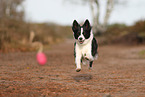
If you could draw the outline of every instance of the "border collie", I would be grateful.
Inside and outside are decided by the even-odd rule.
[[[92,67],[92,66],[94,59],[97,59],[98,55],[97,48],[98,50],[98,45],[91,30],[92,28],[88,19],[87,19],[81,27],[80,25],[75,19],[73,22],[72,29],[74,36],[75,40],[74,47],[74,53],[76,68],[76,72],[82,71],[81,70],[81,63],[84,64],[87,62],[89,65],[89,69],[93,68]]]

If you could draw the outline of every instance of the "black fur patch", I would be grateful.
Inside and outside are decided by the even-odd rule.
[[[73,23],[72,30],[73,30],[75,39],[78,39],[79,35],[80,37],[81,31],[81,27],[75,19]]]
[[[76,45],[76,41],[74,44],[74,57],[76,57],[76,50],[75,52]]]
[[[92,43],[92,52],[91,50],[92,53],[93,58],[97,53],[98,45],[95,38],[93,38]]]
[[[89,32],[91,32],[91,28],[90,24],[88,20],[86,20],[82,27],[83,29],[83,34],[86,40],[87,39],[89,38],[91,33]]]
[[[92,67],[93,61],[91,61],[89,65],[91,67]]]

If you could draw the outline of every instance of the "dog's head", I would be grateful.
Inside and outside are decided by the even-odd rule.
[[[89,39],[92,33],[91,32],[91,26],[89,22],[89,20],[86,20],[82,26],[80,26],[80,24],[75,20],[74,19],[72,29],[74,33],[74,37],[77,41],[78,42],[81,44],[85,44]]]

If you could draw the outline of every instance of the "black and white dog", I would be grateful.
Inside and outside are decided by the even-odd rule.
[[[86,20],[84,24],[81,27],[80,24],[75,20],[74,19],[72,28],[74,35],[75,40],[74,47],[74,54],[75,58],[76,70],[77,72],[81,71],[81,63],[85,64],[86,62],[88,63],[89,61],[89,69],[93,68],[92,67],[92,64],[95,58],[96,60],[98,56],[97,48],[98,50],[98,45],[91,30],[92,28],[88,20]]]

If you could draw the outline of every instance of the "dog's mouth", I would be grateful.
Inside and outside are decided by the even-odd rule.
[[[83,44],[84,40],[79,40],[79,43],[82,44]]]

